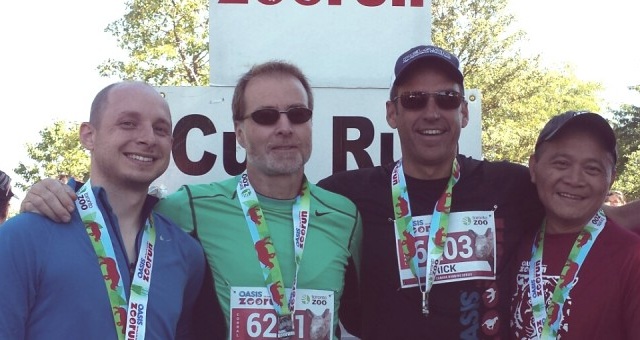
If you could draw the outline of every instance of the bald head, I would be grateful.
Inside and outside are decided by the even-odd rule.
[[[102,115],[105,111],[109,103],[110,95],[115,92],[141,91],[152,96],[156,96],[163,101],[167,112],[169,112],[169,108],[168,105],[162,96],[150,85],[144,82],[138,81],[123,81],[108,85],[97,94],[94,99],[91,106],[89,122],[95,126],[99,125]]]

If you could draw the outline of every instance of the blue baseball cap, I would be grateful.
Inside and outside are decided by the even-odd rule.
[[[598,114],[585,111],[569,111],[555,116],[550,119],[541,131],[535,145],[536,152],[540,145],[545,142],[551,140],[561,132],[567,126],[580,124],[581,129],[592,132],[592,135],[598,139],[609,153],[613,156],[614,164],[617,163],[618,158],[616,137],[614,131],[605,118]]]
[[[460,70],[460,63],[457,57],[451,53],[439,47],[431,45],[421,45],[412,48],[405,52],[397,59],[394,70],[395,77],[393,83],[396,86],[396,80],[400,78],[411,65],[418,61],[430,60],[442,66],[447,73],[457,82],[463,87],[464,78],[462,73]]]

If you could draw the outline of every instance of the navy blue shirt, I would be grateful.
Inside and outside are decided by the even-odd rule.
[[[34,213],[23,213],[9,220],[0,227],[0,339],[117,339],[112,310],[96,254],[77,210],[69,224],[60,224]],[[202,249],[199,243],[162,215],[153,212],[156,233],[155,255],[147,310],[146,339],[164,339],[187,338],[191,320],[191,312],[203,280],[205,262]],[[110,207],[103,189],[93,188],[109,230],[123,283],[128,297],[133,276],[127,260],[117,220]],[[145,206],[145,213],[149,214],[157,199],[149,197]],[[137,238],[137,252],[140,248],[142,230]]]

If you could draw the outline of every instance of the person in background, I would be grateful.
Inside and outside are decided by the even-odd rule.
[[[61,183],[66,184],[67,184],[70,178],[71,177],[67,174],[62,173],[58,175],[57,178]]]
[[[147,195],[148,186],[168,168],[172,143],[171,116],[168,104],[154,88],[143,82],[121,82],[107,86],[97,94],[92,104],[89,122],[80,125],[80,142],[91,154],[90,180],[77,191],[70,224],[61,224],[34,213],[22,213],[8,220],[0,230],[0,339],[187,339],[191,330],[191,313],[203,281],[205,262],[202,248],[198,242],[165,217],[151,211],[158,199]],[[50,180],[61,186],[67,187],[54,178]]]
[[[4,223],[8,217],[10,204],[10,200],[16,195],[12,191],[11,182],[11,178],[4,172],[0,170],[0,225]]]
[[[539,197],[545,209],[545,217],[540,227],[521,246],[518,256],[518,270],[512,304],[513,317],[511,325],[513,339],[637,339],[640,331],[640,237],[616,224],[602,209],[602,204],[614,181],[617,157],[615,133],[605,119],[596,113],[570,111],[553,117],[542,130],[537,140],[534,153],[529,160],[531,180],[536,185]]]
[[[626,204],[625,196],[624,195],[621,191],[616,190],[612,190],[607,194],[604,205],[605,204],[611,206],[621,206]]]

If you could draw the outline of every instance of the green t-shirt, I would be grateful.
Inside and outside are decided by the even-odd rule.
[[[229,328],[230,301],[231,287],[265,287],[265,281],[253,241],[236,192],[238,178],[234,177],[225,181],[199,185],[186,185],[157,204],[155,209],[171,219],[188,232],[196,231],[204,250],[213,275],[217,296]],[[355,269],[359,268],[360,245],[362,236],[361,218],[354,204],[345,197],[310,184],[311,201],[309,227],[299,271],[297,288],[334,291],[334,316],[333,335],[338,326],[338,313],[340,300],[344,287],[344,279],[348,262],[352,259]],[[295,200],[277,200],[258,195],[262,210],[269,227],[286,288],[291,288],[295,273],[292,208]]]

